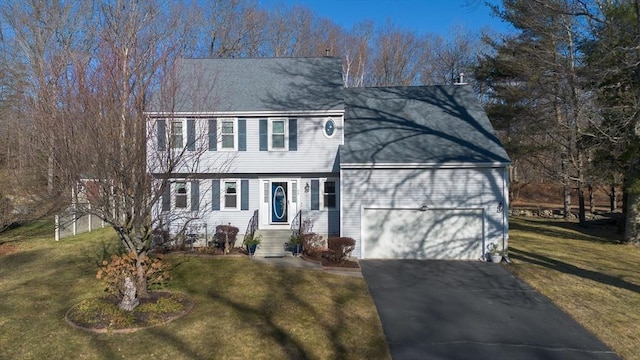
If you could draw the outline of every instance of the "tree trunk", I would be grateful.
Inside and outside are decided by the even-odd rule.
[[[609,192],[610,204],[610,212],[612,213],[616,211],[617,207],[616,198],[617,196],[616,191],[615,184],[611,184],[610,193]]]
[[[147,278],[144,270],[143,263],[141,260],[141,257],[146,257],[146,252],[142,255],[138,255],[136,258],[137,280],[136,283],[138,298],[148,298],[149,296],[148,286],[147,282]]]
[[[640,204],[640,194],[627,193],[627,206],[625,220],[625,234],[624,238],[626,243],[632,243],[636,244],[640,242],[639,223],[640,225],[640,211],[638,211]]]
[[[592,214],[592,216],[595,212],[595,209],[594,192],[592,184],[589,184],[588,186],[589,196],[590,214]]]
[[[148,254],[148,248],[144,238],[137,239],[134,235],[131,234],[131,230],[120,226],[114,226],[114,227],[123,245],[128,252],[136,254],[135,258],[136,276],[135,283],[137,296],[140,298],[146,298],[149,296],[147,279],[144,266],[144,262]]]
[[[625,190],[626,200],[624,205],[625,207],[625,217],[624,240],[627,243],[631,243],[636,244],[640,243],[640,192],[636,191],[638,187],[637,183],[640,182],[640,178],[633,177],[631,181],[625,182]]]
[[[571,213],[571,195],[570,178],[568,173],[566,155],[562,153],[561,169],[562,173],[563,185],[563,217],[566,219],[570,217]]]
[[[586,213],[585,206],[585,199],[583,186],[582,182],[578,182],[578,191],[579,213],[579,225],[581,226],[585,226],[586,222],[586,218],[585,213]]]

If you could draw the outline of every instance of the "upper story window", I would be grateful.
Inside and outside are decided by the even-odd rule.
[[[184,144],[183,143],[183,122],[181,121],[173,121],[171,124],[171,147],[174,148],[183,148]]]
[[[287,150],[287,140],[288,136],[287,131],[287,119],[271,119],[269,129],[269,150]]]
[[[332,138],[335,133],[336,129],[336,125],[334,120],[331,118],[327,118],[324,123],[324,135],[328,138]]]
[[[269,119],[259,119],[259,151],[297,151],[298,142],[297,119],[295,118],[273,118]]]
[[[223,150],[237,150],[237,140],[238,132],[236,119],[220,119],[219,124],[220,122],[220,148]]]

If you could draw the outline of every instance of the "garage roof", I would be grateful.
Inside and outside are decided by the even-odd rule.
[[[168,81],[163,84],[163,101],[156,97],[147,111],[154,112],[168,111],[177,112],[223,112],[337,110],[343,110],[343,87],[341,59],[332,57],[310,57],[306,58],[232,58],[210,59],[179,59],[176,63],[174,81]]]
[[[349,88],[345,90],[345,143],[340,150],[340,162],[343,167],[356,164],[378,165],[383,164],[429,164],[433,165],[478,164],[508,164],[509,159],[481,105],[471,87],[467,85],[452,85],[448,86]]]

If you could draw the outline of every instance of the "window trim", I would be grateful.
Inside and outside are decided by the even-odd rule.
[[[169,142],[169,147],[174,150],[181,149],[185,148],[186,144],[185,145],[186,129],[186,123],[185,119],[170,119],[170,127],[168,136]],[[178,147],[175,139],[176,134],[174,130],[174,125],[178,125],[176,124],[180,124],[180,137],[181,143]]]
[[[218,143],[218,151],[238,151],[238,140],[239,135],[238,122],[238,118],[217,118],[217,128],[219,136]],[[224,122],[228,122],[230,121],[233,125],[233,148],[229,147],[223,147],[223,137],[226,135],[222,131]]]
[[[171,194],[172,194],[172,208],[178,211],[188,211],[190,208],[190,189],[189,182],[185,180],[177,180],[173,182]],[[184,188],[185,206],[183,207],[178,207],[177,205],[178,201],[177,196],[178,198],[178,184],[184,184]]]
[[[220,184],[220,211],[240,211],[241,207],[241,198],[242,200],[241,194],[242,190],[241,189],[241,179],[221,179]],[[226,183],[235,183],[236,189],[236,207],[226,207]]]
[[[289,151],[289,128],[288,130],[289,122],[289,118],[268,118],[268,151]],[[282,121],[283,123],[284,133],[282,134],[284,138],[283,143],[284,141],[284,146],[281,148],[273,148],[273,123],[277,121]]]
[[[321,178],[319,186],[320,186],[319,193],[319,210],[335,210],[339,208],[339,178]],[[325,203],[325,196],[331,193],[325,193],[325,182],[333,182],[335,187],[335,191],[333,194],[335,197],[335,207],[328,207]]]
[[[334,137],[336,135],[338,126],[336,120],[331,117],[327,117],[323,122],[322,132],[325,137],[329,139]],[[330,135],[327,134],[326,130],[326,126],[329,121],[333,122],[334,126],[334,129],[332,134]]]

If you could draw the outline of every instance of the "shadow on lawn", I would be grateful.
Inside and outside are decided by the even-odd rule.
[[[575,266],[549,257],[529,252],[512,247],[509,247],[509,257],[512,259],[541,266],[564,273],[577,276],[604,284],[613,286],[638,293],[640,293],[640,286],[626,281],[619,278],[598,272],[584,269]]]
[[[519,218],[511,220],[509,226],[511,230],[516,230],[536,233],[544,236],[570,238],[574,240],[587,241],[599,243],[617,244],[622,242],[622,235],[618,233],[615,226],[607,225],[603,225],[596,222],[587,222],[586,226],[582,227],[577,223],[560,220],[537,220]]]
[[[208,296],[213,300],[236,310],[242,317],[244,322],[257,328],[264,337],[269,337],[279,344],[288,359],[309,359],[317,356],[306,349],[306,345],[302,342],[285,326],[280,325],[278,318],[282,316],[283,309],[279,303],[273,303],[273,298],[285,299],[304,311],[314,319],[316,325],[320,326],[331,343],[330,347],[333,351],[333,359],[343,359],[349,357],[349,352],[340,337],[340,332],[346,325],[345,321],[347,315],[341,305],[348,302],[354,295],[353,290],[343,289],[346,293],[339,291],[333,294],[335,306],[328,319],[326,314],[320,314],[315,307],[298,293],[299,286],[305,282],[305,274],[293,274],[289,271],[280,271],[277,278],[270,276],[263,277],[256,272],[255,282],[260,283],[268,282],[273,295],[265,298],[259,306],[249,306],[240,299],[236,300],[214,291],[209,291]],[[367,353],[362,355],[366,358],[369,357]]]

